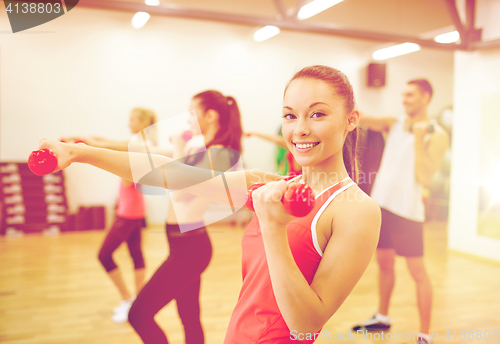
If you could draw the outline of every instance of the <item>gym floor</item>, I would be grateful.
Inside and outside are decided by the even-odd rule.
[[[118,294],[97,261],[97,251],[104,237],[104,231],[83,231],[51,235],[32,234],[21,237],[0,237],[0,342],[7,344],[45,344],[72,343],[107,344],[112,343],[133,344],[142,342],[128,323],[116,324],[111,321],[112,310],[119,302]],[[484,343],[497,341],[484,339],[487,332],[500,331],[498,312],[500,301],[500,265],[447,251],[446,222],[430,222],[425,225],[425,260],[434,288],[432,332],[438,331],[438,343],[477,343],[477,339],[469,340],[465,334],[481,332]],[[392,326],[391,330],[392,340],[380,336],[348,338],[350,327],[374,314],[377,304],[377,265],[373,259],[357,286],[339,310],[325,325],[320,342],[334,342],[336,336],[339,342],[360,343],[414,343],[408,338],[418,327],[414,285],[408,273],[403,259],[398,259],[396,265],[397,279],[391,306]],[[201,300],[203,321],[207,344],[219,344],[223,342],[225,331],[241,285],[241,239],[244,228],[225,225],[210,225],[208,229],[215,249],[211,264],[203,276]],[[143,234],[148,278],[169,254],[164,232],[161,227],[148,227]],[[172,344],[184,343],[183,333],[174,302],[163,309],[156,318]],[[133,285],[132,264],[124,245],[114,254],[129,286]],[[399,333],[401,340],[395,339]]]

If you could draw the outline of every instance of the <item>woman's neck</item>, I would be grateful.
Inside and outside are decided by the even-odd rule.
[[[210,126],[203,134],[205,145],[213,141],[219,129],[219,128],[214,126]]]
[[[304,182],[310,186],[315,192],[319,192],[341,181],[348,176],[348,174],[343,161],[342,155],[340,153],[338,156],[334,156],[320,163],[313,166],[307,166],[302,168]]]

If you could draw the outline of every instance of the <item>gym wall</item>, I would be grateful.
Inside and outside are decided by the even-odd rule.
[[[251,39],[255,28],[239,25],[155,16],[140,30],[133,29],[130,23],[133,13],[94,10],[77,7],[66,15],[26,32],[11,35],[6,12],[0,13],[0,41],[0,161],[25,161],[42,136],[54,139],[71,135],[94,135],[123,140],[129,139],[128,114],[134,106],[151,107],[162,120],[186,111],[192,95],[206,89],[217,89],[236,98],[242,112],[244,130],[275,133],[281,122],[281,104],[284,87],[295,71],[310,64],[326,64],[339,68],[347,74],[354,86],[359,107],[368,113],[402,115],[401,92],[406,80],[417,77],[428,77],[437,89],[431,107],[433,113],[452,103],[453,53],[426,49],[410,55],[392,59],[387,62],[386,87],[369,90],[366,85],[366,67],[371,61],[371,54],[381,43],[285,31],[264,43],[256,43]],[[75,164],[66,170],[69,207],[74,211],[81,205],[105,204],[112,215],[118,188],[118,178],[95,168]],[[245,139],[244,144],[244,160],[247,168],[274,169],[274,146],[256,139]],[[165,216],[165,199],[149,197],[149,223],[161,223]]]

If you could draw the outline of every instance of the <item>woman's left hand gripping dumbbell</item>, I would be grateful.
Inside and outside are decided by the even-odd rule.
[[[280,225],[285,225],[296,217],[306,216],[310,212],[314,205],[314,196],[311,188],[304,184],[292,183],[288,184],[285,180],[273,182],[258,186],[251,193],[251,198],[252,206],[258,216],[260,224],[266,223]]]

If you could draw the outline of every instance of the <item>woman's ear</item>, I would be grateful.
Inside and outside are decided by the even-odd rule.
[[[208,123],[217,123],[219,119],[219,116],[218,112],[213,109],[210,109],[206,111],[205,115]]]
[[[347,131],[352,131],[358,126],[359,122],[359,111],[355,109],[348,115],[348,118]]]

